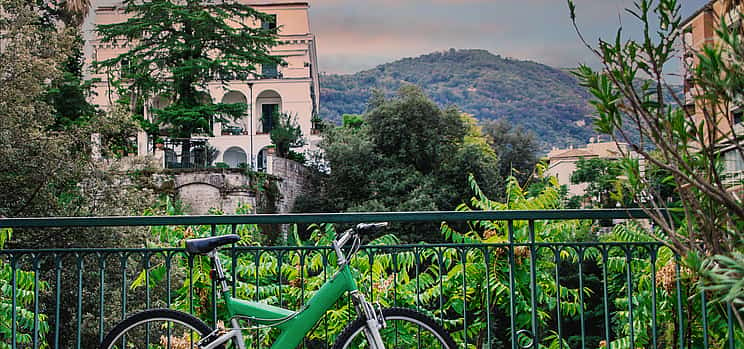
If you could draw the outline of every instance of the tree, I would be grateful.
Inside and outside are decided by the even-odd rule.
[[[722,147],[729,147],[737,159],[744,160],[744,144],[734,125],[735,121],[730,114],[731,107],[739,105],[740,91],[744,90],[744,52],[742,42],[744,27],[727,25],[727,15],[722,15],[716,34],[718,43],[706,45],[699,51],[693,53],[695,65],[686,67],[694,87],[694,104],[699,113],[683,107],[684,103],[677,94],[667,98],[664,91],[673,91],[668,82],[665,69],[674,58],[683,56],[678,44],[684,32],[681,23],[679,3],[675,0],[637,0],[629,13],[639,21],[642,29],[639,39],[625,39],[621,27],[612,41],[601,40],[595,47],[584,40],[576,19],[577,10],[573,1],[568,0],[571,19],[582,41],[601,60],[601,69],[597,71],[582,65],[575,73],[594,97],[592,103],[596,108],[595,129],[625,143],[646,162],[668,173],[678,193],[682,208],[681,215],[668,215],[658,209],[668,207],[665,197],[656,192],[655,184],[646,177],[638,160],[627,156],[623,163],[628,186],[640,198],[644,209],[661,229],[661,233],[650,232],[658,239],[667,242],[674,250],[684,256],[686,264],[704,278],[701,282],[715,292],[716,299],[727,303],[735,309],[733,313],[743,329],[744,293],[740,287],[728,287],[725,281],[740,282],[744,261],[741,251],[744,247],[744,208],[740,194],[732,193],[733,186],[742,185],[741,181],[728,182],[724,170]],[[727,1],[728,8],[738,13],[740,1]],[[732,269],[730,261],[739,266]]]
[[[272,114],[272,128],[270,132],[270,137],[276,148],[277,155],[283,158],[287,158],[292,148],[302,147],[305,143],[302,134],[300,126],[296,123],[296,117],[288,113],[277,113]]]
[[[358,129],[364,124],[364,120],[362,116],[358,114],[343,114],[342,117],[342,125],[347,128],[353,128]]]
[[[165,108],[152,110],[154,124],[167,128],[171,137],[188,138],[195,132],[211,133],[211,122],[220,122],[242,117],[247,106],[241,103],[214,103],[204,92],[208,82],[218,80],[223,83],[234,78],[245,79],[256,72],[258,64],[279,64],[283,59],[269,54],[269,49],[276,44],[275,36],[278,30],[253,26],[252,23],[272,20],[269,16],[234,0],[207,2],[199,0],[155,0],[149,1],[125,0],[126,12],[130,17],[126,22],[102,25],[97,28],[102,42],[110,43],[124,40],[130,49],[121,55],[95,63],[98,68],[109,72],[133,111],[140,109],[144,99],[160,94],[170,98],[172,103]],[[188,145],[183,150],[188,153]]]
[[[38,15],[39,29],[51,32],[63,32],[70,39],[71,46],[66,49],[66,58],[59,63],[61,73],[48,85],[46,97],[55,110],[55,121],[51,129],[58,131],[81,126],[88,122],[98,112],[97,107],[89,103],[87,99],[91,94],[91,86],[95,80],[85,80],[83,76],[83,52],[84,42],[82,32],[82,23],[89,10],[90,0],[34,0],[28,2],[33,4]]]
[[[36,215],[53,215],[61,209],[60,197],[74,189],[76,179],[81,170],[81,156],[76,151],[80,146],[73,134],[47,132],[55,122],[53,107],[46,102],[45,95],[50,83],[60,76],[60,64],[64,59],[72,39],[66,33],[45,28],[39,24],[42,20],[37,11],[38,7],[21,0],[1,0],[0,42],[4,45],[0,50],[0,127],[0,184],[4,189],[0,195],[0,215],[7,216]]]
[[[576,169],[572,174],[570,179],[573,184],[587,183],[587,187],[585,191],[584,197],[590,200],[592,207],[603,208],[615,208],[619,204],[623,207],[630,207],[634,204],[632,195],[622,195],[627,193],[627,189],[622,187],[619,178],[623,173],[620,162],[616,160],[596,158],[580,158],[576,164]]]
[[[454,108],[441,109],[414,86],[406,86],[393,98],[378,96],[370,104],[370,110],[345,126],[326,131],[321,145],[330,168],[330,174],[318,173],[321,185],[298,201],[297,210],[307,210],[333,212],[344,211],[404,211],[449,209],[471,195],[467,180],[470,172],[484,185],[484,191],[495,194],[500,186],[497,169],[498,159],[473,119]],[[404,228],[400,238],[406,241],[441,239],[429,233],[436,227],[412,225]]]
[[[53,106],[55,111],[54,115],[55,121],[51,128],[58,131],[82,126],[83,124],[87,123],[99,112],[95,106],[89,103],[87,99],[91,93],[91,87],[94,80],[83,80],[83,40],[79,32],[74,37],[73,46],[67,58],[61,65],[61,75],[52,81],[46,95],[49,104]]]
[[[525,130],[522,126],[517,126],[504,119],[501,119],[483,123],[483,131],[489,140],[490,145],[496,153],[499,159],[499,173],[501,177],[505,178],[509,176],[513,176],[518,179],[520,183],[524,183],[532,176],[538,160],[539,145],[534,132]]]

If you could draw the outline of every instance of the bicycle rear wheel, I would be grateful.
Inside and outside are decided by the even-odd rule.
[[[457,349],[456,344],[449,334],[434,320],[423,314],[413,310],[402,308],[389,308],[381,310],[387,326],[379,331],[386,349],[404,348],[409,349],[415,348],[436,349]],[[344,329],[334,344],[333,349],[366,348],[370,347],[364,332],[366,324],[363,318],[358,318]]]
[[[194,349],[198,348],[196,344],[199,340],[212,332],[211,328],[199,319],[189,314],[168,309],[151,309],[134,314],[117,324],[107,335],[101,343],[100,349]]]

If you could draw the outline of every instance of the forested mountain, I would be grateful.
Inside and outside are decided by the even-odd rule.
[[[544,151],[553,145],[561,146],[586,143],[593,134],[587,93],[568,72],[534,62],[505,58],[483,50],[453,50],[437,52],[413,58],[407,58],[350,75],[324,74],[321,79],[321,118],[337,123],[343,113],[363,113],[373,89],[381,89],[387,94],[393,94],[403,84],[409,83],[421,86],[428,95],[441,106],[456,105],[462,110],[481,120],[498,119],[502,118],[535,131]]]

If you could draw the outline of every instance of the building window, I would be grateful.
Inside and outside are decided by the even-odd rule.
[[[279,109],[279,104],[262,104],[262,111],[261,115],[262,127],[262,133],[268,133],[272,130],[273,126],[274,116],[278,113]]]
[[[694,102],[684,106],[685,111],[689,114],[693,116],[696,112],[696,107],[694,103]]]
[[[262,64],[261,67],[262,73],[262,77],[265,78],[278,78],[279,75],[277,65],[275,64]]]
[[[277,28],[277,17],[274,13],[274,15],[269,15],[269,19],[262,21],[262,28],[264,29],[268,29],[268,30]]]
[[[724,171],[724,182],[730,185],[738,185],[744,178],[744,160],[738,149],[734,148],[724,153],[725,168]]]

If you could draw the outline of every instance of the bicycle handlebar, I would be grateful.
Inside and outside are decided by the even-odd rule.
[[[371,233],[379,231],[388,226],[389,222],[380,222],[378,223],[359,223],[354,229],[356,232],[360,234]]]
[[[343,233],[341,237],[333,241],[332,245],[336,252],[338,257],[338,264],[341,265],[347,263],[347,257],[343,253],[341,249],[352,237],[360,234],[376,232],[388,226],[388,222],[382,222],[378,223],[362,223],[358,224],[353,228],[347,230]],[[352,251],[352,255],[355,251]]]

